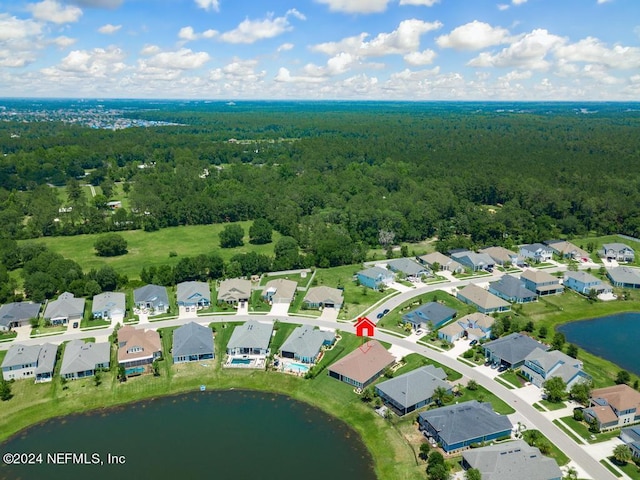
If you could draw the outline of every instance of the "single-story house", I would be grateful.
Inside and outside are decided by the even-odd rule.
[[[316,308],[334,308],[338,310],[341,308],[344,301],[344,292],[340,289],[324,286],[310,287],[303,300],[304,307],[309,309]]]
[[[640,272],[636,269],[625,266],[621,266],[607,270],[607,276],[614,287],[631,288],[635,289],[640,288]]]
[[[417,259],[420,263],[429,267],[432,271],[435,270],[434,265],[438,266],[438,270],[448,271],[452,273],[462,273],[466,270],[464,266],[455,260],[439,252],[434,252],[429,254],[417,257]]]
[[[233,305],[249,301],[251,297],[251,281],[246,279],[240,279],[236,278],[234,279],[226,279],[221,281],[218,288],[217,299],[218,303],[225,303]]]
[[[555,350],[550,351],[537,348],[525,357],[524,364],[521,369],[521,373],[532,383],[540,388],[547,379],[554,377],[560,377],[565,383],[568,392],[574,384],[581,382],[587,382],[592,380],[590,376],[584,371],[582,362],[565,354],[561,351]]]
[[[385,369],[393,365],[396,361],[395,357],[390,353],[376,340],[370,340],[349,354],[328,367],[328,374],[332,377],[361,389],[365,388],[383,374]]]
[[[522,245],[519,251],[520,255],[526,259],[534,260],[534,262],[541,263],[546,262],[552,259],[553,255],[553,250],[549,246],[539,243],[532,243],[534,244]]]
[[[421,430],[434,439],[446,453],[449,453],[466,448],[473,444],[477,444],[510,436],[513,427],[507,416],[498,414],[494,412],[490,403],[474,400],[442,407],[426,411],[419,414],[418,421]]]
[[[461,264],[471,269],[472,271],[489,270],[494,268],[495,262],[492,257],[487,254],[474,252],[467,250],[457,251],[451,253],[451,257],[458,261]]]
[[[123,321],[126,311],[126,298],[124,293],[118,292],[103,292],[93,297],[92,308],[92,312],[93,318],[111,319],[118,321]]]
[[[255,320],[249,320],[243,324],[235,327],[227,346],[226,353],[230,355],[249,355],[266,356],[269,352],[269,345],[273,330],[273,323],[269,322],[259,322]]]
[[[194,322],[189,322],[174,330],[173,333],[172,350],[171,352],[174,364],[212,359],[214,358],[214,339],[212,329]]]
[[[608,260],[614,260],[622,262],[633,262],[635,255],[634,250],[629,246],[622,243],[609,243],[603,245],[602,249],[598,251],[599,256]]]
[[[537,480],[561,480],[563,476],[562,472],[554,459],[543,455],[537,447],[530,446],[523,440],[518,440],[466,450],[462,454],[462,467],[466,470],[473,468],[479,471],[482,479],[491,480],[512,480],[516,479]]]
[[[470,340],[478,340],[490,337],[492,327],[495,322],[495,318],[479,312],[475,312],[467,315],[441,328],[438,332],[438,338],[443,339],[451,343],[465,336]]]
[[[376,290],[395,281],[395,274],[389,270],[375,266],[361,271],[357,273],[357,279],[360,284],[369,288]]]
[[[584,271],[568,271],[564,273],[564,286],[584,295],[588,295],[591,290],[595,290],[599,294],[612,292],[612,288],[610,285],[606,284],[594,276]]]
[[[621,384],[613,386],[607,387],[592,390],[590,400],[590,406],[583,411],[586,419],[589,420],[595,419],[598,424],[600,430],[606,430],[619,427],[623,427],[635,423],[640,422],[640,392],[625,384]]]
[[[119,365],[125,367],[127,375],[143,373],[144,369],[139,367],[153,363],[153,361],[162,357],[162,349],[160,336],[156,330],[147,330],[143,328],[136,328],[127,325],[119,329],[117,333],[118,339],[118,351],[117,356]]]
[[[427,328],[437,328],[440,326],[445,324],[455,318],[457,314],[456,310],[438,302],[430,302],[423,305],[402,316],[403,322],[411,324],[414,329]]]
[[[552,249],[553,253],[554,253],[564,258],[572,259],[584,262],[590,260],[590,256],[589,253],[573,244],[570,242],[562,240],[551,240],[543,242]]]
[[[431,272],[428,268],[408,258],[401,258],[387,261],[387,266],[393,273],[401,273],[410,281],[418,281],[424,276],[430,276]]]
[[[502,312],[510,310],[511,307],[509,303],[486,290],[474,284],[470,284],[458,291],[457,296],[458,299],[467,304],[473,305],[482,313],[489,314],[495,312]]]
[[[0,331],[6,331],[22,326],[29,325],[30,318],[37,318],[41,307],[41,303],[25,302],[14,302],[0,306]]]
[[[404,415],[433,402],[433,394],[437,388],[442,388],[450,394],[452,389],[450,384],[446,382],[446,374],[441,368],[431,365],[427,365],[377,384],[375,388],[376,392],[386,404],[390,405],[399,415]]]
[[[68,379],[78,379],[95,375],[96,371],[102,369],[109,369],[111,352],[111,344],[107,342],[93,343],[95,342],[85,342],[82,340],[73,340],[66,344],[62,360],[60,372],[61,377]]]
[[[192,281],[177,283],[177,302],[178,306],[193,308],[206,308],[210,306],[211,302],[211,291],[208,282]]]
[[[272,304],[280,304],[293,302],[297,287],[297,282],[286,279],[279,278],[267,282],[263,291],[262,294],[263,299]]]
[[[151,315],[159,315],[167,312],[170,305],[166,288],[163,286],[149,284],[134,290],[134,302],[137,308],[148,310]]]
[[[314,364],[320,355],[322,347],[331,345],[336,341],[336,336],[334,331],[319,330],[307,325],[297,326],[281,347],[280,352],[280,356],[284,358],[294,359],[300,362],[310,364]]]
[[[640,459],[640,426],[635,426],[622,429],[620,434],[620,438],[631,450],[633,459]]]
[[[47,382],[52,380],[56,359],[57,350],[58,346],[50,343],[46,343],[42,345],[34,345],[12,344],[6,354],[1,366],[4,380],[18,380],[28,378],[35,378],[35,383]]]
[[[43,316],[46,321],[50,321],[54,325],[63,325],[73,321],[80,321],[83,317],[84,314],[85,298],[76,298],[72,293],[64,292],[59,296],[57,300],[49,302],[46,308]]]
[[[516,303],[529,303],[537,300],[537,296],[536,293],[526,288],[521,280],[512,275],[507,274],[501,277],[500,279],[489,284],[489,292],[509,302]]]
[[[565,287],[560,284],[560,279],[544,271],[529,269],[523,271],[520,277],[525,287],[540,296],[558,294],[563,293]]]
[[[483,345],[486,358],[491,362],[497,364],[505,365],[510,368],[515,369],[523,365],[527,356],[531,354],[536,348],[546,351],[549,347],[541,343],[526,335],[518,333],[513,333],[508,335],[486,343]]]
[[[507,264],[516,265],[521,265],[523,261],[522,257],[517,253],[500,246],[491,246],[483,249],[479,249],[479,253],[485,254],[490,256],[494,260],[495,264],[502,266]]]

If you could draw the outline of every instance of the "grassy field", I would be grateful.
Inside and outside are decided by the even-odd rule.
[[[253,252],[272,256],[275,242],[279,239],[279,234],[274,231],[272,243],[264,245],[249,245],[248,229],[253,222],[239,222],[245,231],[244,246],[223,250],[219,245],[219,234],[227,224],[170,227],[153,232],[147,232],[140,230],[118,232],[128,242],[128,253],[122,256],[106,258],[96,256],[93,244],[100,235],[79,235],[71,237],[45,237],[35,240],[22,241],[19,243],[30,242],[43,243],[53,251],[79,263],[85,271],[105,265],[112,265],[120,274],[125,274],[131,279],[137,279],[143,267],[177,264],[181,257],[191,257],[201,254],[217,253],[227,262],[234,254]],[[170,257],[169,252],[175,252],[178,256]]]

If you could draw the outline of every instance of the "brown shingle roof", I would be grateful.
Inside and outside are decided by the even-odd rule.
[[[147,358],[153,356],[153,353],[161,351],[161,341],[158,332],[151,330],[137,329],[130,326],[126,326],[118,330],[118,363],[127,362],[139,359]],[[132,349],[137,351],[131,351]]]
[[[594,399],[599,398],[606,400],[608,404],[612,406],[619,411],[629,410],[635,408],[640,411],[640,392],[637,391],[625,384],[617,385],[593,390],[590,396]]]
[[[395,362],[395,357],[388,352],[377,340],[371,340],[329,367],[330,370],[363,384],[367,383],[373,376]]]

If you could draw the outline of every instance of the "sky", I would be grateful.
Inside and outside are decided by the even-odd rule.
[[[41,0],[0,0],[0,97],[244,99],[363,100],[640,100],[640,0]]]

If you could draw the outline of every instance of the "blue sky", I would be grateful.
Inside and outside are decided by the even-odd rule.
[[[640,100],[640,0],[44,0],[40,1],[0,0],[0,96],[31,97],[257,99],[502,100]]]

